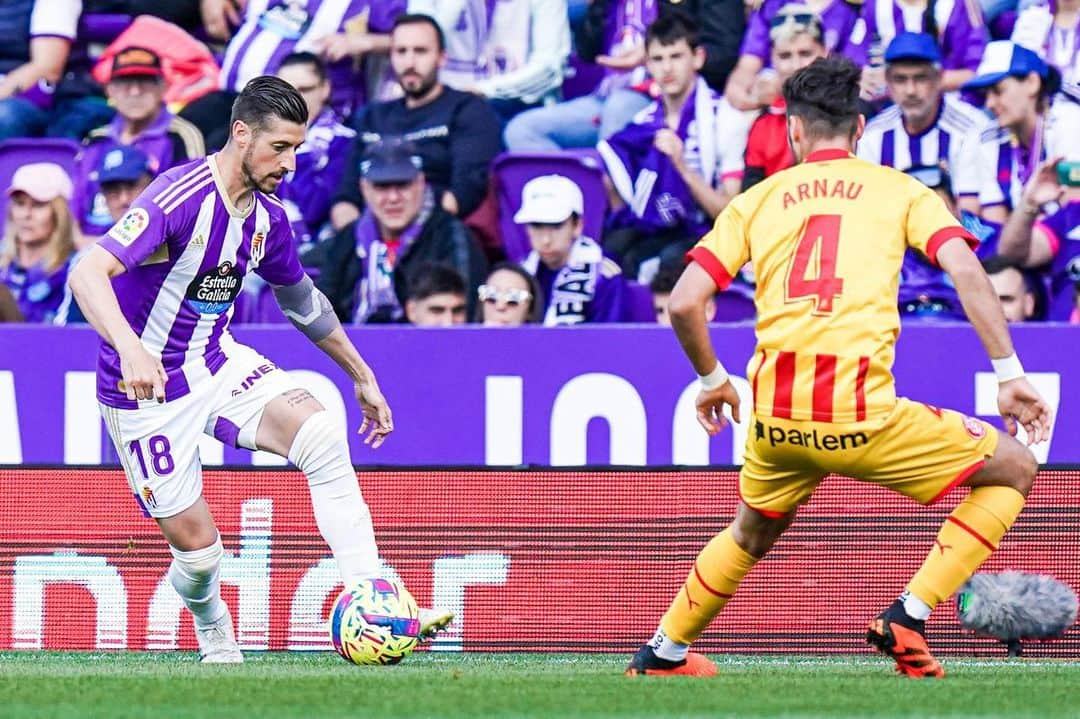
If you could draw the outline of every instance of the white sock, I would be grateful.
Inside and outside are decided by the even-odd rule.
[[[905,590],[900,597],[903,602],[905,613],[913,619],[925,621],[931,614],[932,608],[908,590]]]
[[[661,628],[658,628],[653,638],[649,641],[648,645],[652,648],[657,657],[671,661],[681,661],[685,659],[690,645],[680,644],[671,640]]]
[[[342,427],[337,426],[331,421],[327,412],[321,411],[311,416],[299,429],[290,449],[288,458],[307,476],[314,514],[319,530],[335,557],[343,582],[347,584],[378,575],[379,557],[370,512],[362,497]]]
[[[184,552],[170,546],[170,550],[174,558],[168,571],[168,579],[195,618],[196,626],[204,627],[221,619],[228,610],[220,595],[219,571],[223,548],[219,536],[213,544],[203,549]]]

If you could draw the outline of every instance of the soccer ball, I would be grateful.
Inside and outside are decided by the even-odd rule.
[[[413,597],[401,584],[386,579],[376,578],[363,580],[346,587],[335,601],[329,620],[329,631],[334,647],[341,656],[353,663],[363,665],[397,664],[410,653],[417,643],[420,630],[419,609]]]

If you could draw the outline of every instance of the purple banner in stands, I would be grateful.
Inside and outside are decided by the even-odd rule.
[[[375,328],[350,329],[354,341],[375,369],[393,410],[396,430],[384,447],[372,452],[352,434],[352,459],[359,465],[490,465],[539,464],[699,465],[740,463],[746,430],[736,428],[709,440],[693,419],[694,376],[670,330],[645,326],[522,330]],[[0,464],[43,463],[94,464],[117,461],[99,417],[94,392],[94,364],[98,339],[91,329],[14,326],[0,326]],[[895,369],[900,394],[990,419],[995,413],[996,381],[975,333],[965,326],[904,327]],[[1080,327],[1044,326],[1014,327],[1014,339],[1031,378],[1056,409],[1057,418],[1051,444],[1036,448],[1040,461],[1080,464]],[[335,414],[346,417],[353,434],[360,416],[343,372],[290,327],[265,328],[239,327],[234,335],[292,372]],[[715,327],[713,335],[723,361],[730,369],[743,368],[754,347],[751,327]],[[208,438],[201,448],[206,464],[274,464],[278,458],[225,447]],[[750,386],[741,378],[736,384],[747,398]]]

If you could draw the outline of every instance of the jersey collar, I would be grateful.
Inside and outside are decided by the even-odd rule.
[[[830,160],[847,159],[853,157],[852,153],[846,150],[835,148],[829,148],[816,151],[811,153],[805,158],[804,162],[808,163],[830,161]]]

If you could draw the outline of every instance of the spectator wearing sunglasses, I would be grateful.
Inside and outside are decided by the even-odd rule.
[[[479,310],[478,321],[485,326],[498,327],[517,326],[528,323],[539,323],[542,319],[543,298],[535,277],[516,264],[503,262],[494,266],[483,284],[478,288]]]
[[[410,278],[417,267],[426,263],[448,265],[466,280],[468,310],[475,313],[476,290],[486,273],[487,263],[477,242],[463,223],[440,207],[422,171],[423,164],[413,143],[398,139],[378,141],[368,146],[359,164],[360,188],[366,208],[359,219],[347,225],[331,239],[316,246],[315,251],[321,254],[321,270],[318,286],[329,299],[342,322],[365,323],[398,322],[404,318],[406,300],[410,295]],[[311,264],[316,260],[309,253],[304,262]]]
[[[967,321],[954,286],[947,274],[914,249],[908,248],[901,267],[900,285],[898,295],[899,309],[902,320],[940,320]],[[980,243],[975,252],[981,261],[996,254],[1001,225],[984,220],[958,206],[952,187],[952,180],[947,170],[941,165],[908,167],[906,173],[936,192],[949,210]]]
[[[543,324],[547,326],[568,326],[591,322],[620,322],[623,318],[625,282],[618,264],[606,256],[598,243],[582,234],[584,202],[581,190],[573,181],[561,175],[547,175],[532,179],[523,187],[521,207],[513,218],[515,222],[525,226],[533,249],[521,265],[535,277],[545,297]]]
[[[757,82],[758,73],[767,67],[771,60],[771,30],[775,25],[788,21],[780,13],[787,6],[794,4],[787,0],[764,0],[750,17],[740,50],[739,59],[725,86],[724,97],[739,110],[753,110],[768,106],[770,99],[758,95],[760,88]],[[860,44],[865,33],[865,24],[860,15],[859,5],[841,0],[808,0],[794,16],[796,20],[809,24],[814,16],[819,18],[823,28],[823,42],[828,52],[843,54],[859,63],[864,59]]]
[[[762,72],[758,77],[757,97],[770,103],[754,121],[748,136],[741,190],[745,191],[765,178],[793,165],[794,161],[787,137],[786,104],[779,89],[789,77],[818,58],[828,54],[823,38],[824,30],[821,20],[810,12],[808,7],[800,5],[788,5],[772,20],[769,35],[771,50],[771,71]]]
[[[995,182],[995,171],[983,163],[987,152],[992,152],[993,123],[975,107],[944,91],[941,50],[930,34],[903,32],[889,43],[885,53],[885,81],[894,104],[868,122],[857,147],[857,155],[862,159],[904,171],[914,166],[946,165],[951,175],[952,187],[960,207],[974,214],[981,214],[983,202],[990,206],[1001,194]],[[991,221],[1004,222],[1004,207],[986,207],[986,215]]]

